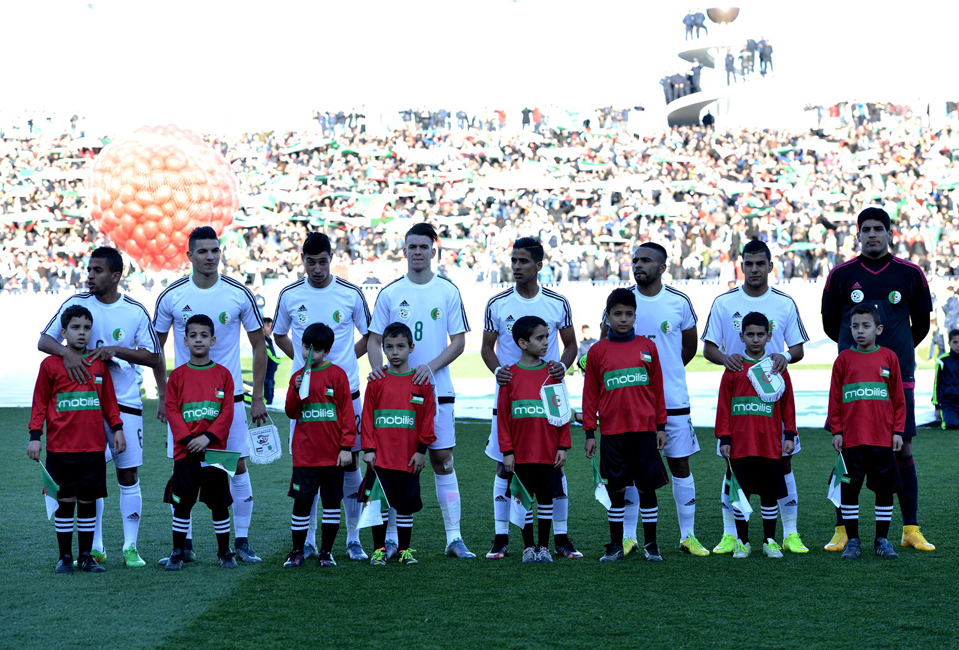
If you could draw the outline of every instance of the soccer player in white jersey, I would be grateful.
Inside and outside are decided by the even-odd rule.
[[[774,361],[774,371],[781,372],[788,364],[800,361],[804,355],[804,345],[809,339],[801,320],[795,301],[786,294],[767,285],[771,266],[771,253],[766,244],[755,238],[743,246],[741,263],[745,278],[744,284],[718,296],[713,302],[702,338],[705,358],[732,371],[742,370],[742,354],[746,346],[739,337],[743,317],[750,312],[760,312],[769,319],[772,337],[765,349]],[[809,550],[804,546],[797,530],[798,508],[798,496],[791,466],[791,457],[800,451],[801,445],[797,434],[793,455],[784,455],[783,464],[788,496],[778,501],[784,532],[783,549],[796,553],[805,553]],[[724,490],[721,489],[724,534],[713,552],[722,554],[733,553],[736,540],[735,520]]]
[[[366,353],[371,315],[365,299],[360,288],[330,273],[332,250],[329,238],[324,233],[310,232],[304,242],[301,256],[306,277],[285,287],[279,294],[273,329],[276,344],[293,362],[291,376],[306,364],[302,356],[302,335],[308,325],[318,322],[326,324],[334,331],[334,344],[326,359],[344,370],[349,380],[358,431],[362,412],[358,358]],[[357,460],[361,444],[359,436],[353,449],[353,464],[344,470],[344,510],[347,532],[346,550],[349,560],[368,560],[361,544],[357,527],[360,509],[357,498],[363,478]],[[304,558],[316,556],[316,512],[319,495],[314,499],[304,552]],[[290,421],[291,442],[296,422]],[[360,334],[361,338],[354,342],[354,329]]]
[[[630,288],[637,300],[635,334],[647,337],[656,345],[662,369],[667,412],[666,436],[667,441],[663,451],[673,478],[672,486],[680,531],[680,550],[695,556],[709,556],[708,552],[695,537],[695,483],[689,465],[689,457],[701,450],[691,420],[685,367],[695,356],[697,349],[697,318],[690,299],[680,291],[663,284],[662,277],[666,270],[667,252],[661,245],[647,241],[634,250],[631,263],[636,285]],[[636,533],[640,516],[639,493],[635,485],[626,488],[623,550],[626,555],[637,548]],[[644,511],[642,515],[643,523],[651,523],[658,518],[658,511]],[[604,313],[601,328],[602,338],[607,335],[609,327]]]
[[[413,382],[420,385],[432,380],[438,403],[435,424],[436,441],[429,447],[429,458],[435,474],[436,493],[442,513],[447,536],[446,555],[450,557],[474,558],[462,539],[460,530],[461,506],[457,477],[453,465],[453,450],[455,446],[454,391],[449,366],[464,350],[466,333],[469,327],[459,290],[452,282],[435,274],[431,268],[438,237],[432,225],[418,222],[405,235],[405,251],[408,273],[384,287],[380,292],[374,306],[368,349],[372,381],[385,377],[385,367],[382,363],[382,333],[390,323],[399,322],[408,326],[413,333],[415,348],[408,361],[414,368]],[[388,536],[396,531],[388,530]]]
[[[110,370],[127,439],[126,450],[120,453],[113,453],[113,431],[105,425],[105,444],[107,460],[114,462],[120,493],[119,501],[124,535],[122,554],[124,564],[129,567],[140,567],[145,565],[136,548],[142,509],[142,500],[138,471],[143,461],[143,432],[140,366],[161,367],[160,345],[147,310],[131,298],[120,293],[118,287],[124,267],[121,254],[115,248],[101,247],[93,250],[87,266],[89,291],[70,297],[61,307],[40,336],[37,349],[45,353],[62,357],[67,371],[77,382],[86,382],[89,377],[86,367],[96,358],[102,359]],[[94,322],[91,338],[97,351],[86,359],[61,343],[60,315],[71,305],[83,305],[93,314]],[[105,561],[106,554],[102,539],[103,499],[96,499],[96,521],[92,554],[99,563]]]
[[[512,325],[522,316],[538,316],[547,323],[549,333],[547,353],[543,358],[550,364],[550,376],[559,381],[563,381],[567,368],[576,361],[577,347],[570,306],[565,297],[538,284],[538,274],[543,265],[544,249],[539,240],[531,237],[522,237],[514,243],[511,255],[511,265],[515,286],[492,297],[486,306],[481,356],[497,381],[490,437],[486,449],[486,455],[496,461],[493,496],[495,536],[491,550],[485,556],[490,559],[500,559],[508,555],[509,501],[506,495],[511,476],[504,470],[497,432],[496,401],[500,385],[507,385],[512,377],[509,367],[518,362],[522,353],[512,336]],[[568,491],[565,472],[562,479],[563,490],[567,497],[554,498],[552,509],[555,553],[568,558],[583,558],[569,539],[567,530],[568,510]],[[563,351],[560,359],[558,341],[562,341]]]
[[[262,317],[252,292],[237,280],[218,274],[221,252],[217,233],[210,226],[194,228],[190,236],[187,255],[192,265],[192,273],[170,284],[158,297],[153,321],[161,344],[165,344],[171,328],[173,332],[176,368],[188,362],[191,355],[185,341],[185,323],[192,315],[205,314],[216,323],[216,345],[211,348],[210,359],[227,368],[233,376],[236,403],[243,404],[244,398],[240,359],[240,330],[245,328],[253,350],[253,382],[251,416],[256,425],[264,423],[268,418],[263,398],[263,389],[267,359]],[[236,408],[228,440],[228,450],[241,453],[236,473],[231,479],[236,556],[243,562],[257,562],[261,561],[249,545],[248,534],[253,508],[253,494],[245,459],[249,456],[248,433],[245,408]],[[166,423],[164,403],[166,380],[165,375],[158,377],[159,402],[157,417]],[[186,561],[193,561],[192,529],[185,550]],[[168,432],[168,457],[173,454],[172,433]]]

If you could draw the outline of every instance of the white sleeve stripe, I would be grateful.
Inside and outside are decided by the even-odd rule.
[[[368,328],[371,321],[371,314],[362,291],[359,287],[336,276],[336,281],[339,285],[357,292],[361,300],[363,307],[366,320],[366,325]]]
[[[76,294],[72,296],[63,302],[54,315],[41,332],[41,334],[45,334],[52,327],[56,321],[58,317],[63,310],[67,303],[76,298],[84,298],[89,297],[90,293],[82,293],[80,294]]]
[[[221,275],[221,278],[231,285],[241,290],[245,294],[251,305],[256,319],[256,320],[262,329],[264,322],[259,308],[256,304],[255,296],[246,286],[231,278]]]
[[[165,289],[159,295],[156,303],[153,321],[154,327],[156,326],[157,316],[159,311],[159,307],[161,302],[168,292],[182,285],[186,282],[190,280],[190,276],[184,276],[184,277],[172,283]]]
[[[449,283],[452,288],[456,293],[457,298],[459,299],[461,311],[461,315],[463,319],[465,330],[466,333],[471,331],[468,321],[466,310],[458,287],[450,280],[442,276],[436,276]]]
[[[492,316],[492,307],[495,302],[499,300],[508,297],[513,291],[513,287],[494,296],[489,300],[485,311],[484,320],[484,327],[485,331],[496,332],[495,325]]]
[[[706,320],[706,324],[704,328],[702,336],[700,338],[703,342],[707,341],[707,334],[709,330],[709,324],[711,321],[711,317],[713,312],[716,308],[717,302],[723,297],[737,291],[738,287],[721,294],[715,298],[712,304]]]
[[[564,312],[564,317],[561,325],[558,329],[565,329],[573,326],[571,307],[567,299],[560,294],[543,287],[542,289],[544,296],[560,301],[562,304]]]
[[[808,335],[804,327],[798,307],[798,305],[792,297],[785,293],[774,288],[771,290],[776,294],[777,294],[789,300],[792,304],[795,310],[797,319],[797,324],[804,344],[810,340]]]
[[[695,311],[693,304],[691,300],[686,294],[667,285],[664,285],[664,289],[665,289],[671,293],[678,296],[682,298],[687,302],[694,320],[694,322],[698,322],[698,317]]]
[[[148,313],[144,306],[128,296],[124,295],[123,297],[126,302],[142,310],[147,319],[148,329],[154,348],[154,353],[160,352],[161,347],[155,329]]]
[[[302,285],[307,280],[302,279],[288,285],[282,289],[278,295],[277,300],[277,306],[274,313],[274,325],[279,319],[279,312],[284,295],[287,291]]]

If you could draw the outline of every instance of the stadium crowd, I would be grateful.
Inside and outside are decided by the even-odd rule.
[[[836,118],[826,130],[793,133],[754,129],[726,132],[695,127],[632,133],[627,122],[598,111],[590,129],[577,120],[560,129],[558,116],[538,114],[539,133],[524,119],[524,127],[490,131],[468,128],[453,119],[433,122],[403,121],[387,132],[368,132],[359,118],[334,132],[258,133],[209,141],[231,161],[240,179],[241,209],[225,250],[227,273],[244,274],[251,283],[288,280],[300,270],[297,254],[307,229],[324,229],[336,244],[334,264],[356,282],[373,282],[401,264],[403,234],[411,222],[427,220],[438,225],[443,239],[439,271],[463,281],[508,282],[510,243],[523,234],[541,237],[548,250],[541,282],[629,280],[629,261],[623,251],[639,240],[659,242],[669,250],[671,280],[735,280],[737,255],[743,242],[756,235],[774,251],[776,282],[821,279],[836,265],[858,253],[853,217],[864,204],[883,205],[896,221],[894,253],[917,263],[931,276],[959,275],[959,213],[952,194],[959,181],[952,153],[959,144],[949,129],[932,130],[909,110],[890,106],[859,119]],[[82,132],[73,121],[59,128],[38,119],[27,128],[7,129],[0,140],[0,286],[7,291],[73,291],[82,279],[77,267],[86,253],[104,242],[88,216],[84,179],[101,144]],[[156,279],[132,268],[131,282],[151,283]]]

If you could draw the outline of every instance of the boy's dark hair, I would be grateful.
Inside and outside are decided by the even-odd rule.
[[[868,314],[872,316],[877,327],[882,324],[880,313],[877,307],[871,303],[862,303],[857,305],[852,309],[850,317],[858,314],[863,315]]]
[[[754,238],[745,244],[742,250],[742,255],[744,256],[748,254],[756,254],[760,253],[765,254],[768,261],[771,261],[771,251],[765,243],[758,239]]]
[[[770,331],[768,318],[763,314],[759,312],[749,312],[742,320],[741,327],[741,331],[745,333],[747,326],[761,326],[766,332]]]
[[[105,261],[107,267],[111,273],[123,272],[124,265],[123,260],[119,251],[113,247],[102,246],[95,249],[90,255],[90,259],[101,259]]]
[[[413,235],[424,236],[428,237],[434,243],[439,239],[435,229],[431,224],[424,222],[418,223],[411,227],[405,234],[404,241]]]
[[[209,226],[200,226],[195,228],[194,228],[189,237],[188,245],[190,250],[193,250],[196,242],[200,240],[214,240],[219,241],[219,238],[215,230]]]
[[[307,234],[302,250],[304,255],[319,255],[326,252],[332,258],[332,250],[331,243],[328,236],[323,233],[314,231]]]
[[[211,318],[204,314],[194,314],[186,322],[184,331],[185,335],[188,331],[190,326],[193,325],[204,326],[209,328],[211,336],[215,336],[215,329],[214,324]]]
[[[950,340],[955,337],[959,336],[959,329],[950,329],[948,333],[948,339],[946,340]]]
[[[409,345],[413,345],[413,336],[409,327],[402,323],[398,322],[393,322],[385,328],[382,337],[383,342],[388,338],[392,338],[405,337]]]
[[[71,305],[65,309],[60,319],[61,328],[65,330],[72,319],[80,317],[88,319],[92,324],[93,320],[91,312],[86,308],[80,305]]]
[[[533,237],[523,237],[515,241],[513,245],[513,250],[524,250],[528,251],[534,263],[538,263],[543,261],[545,254],[544,249],[540,241]]]
[[[263,320],[264,323],[273,326],[271,325],[275,322],[274,321],[272,318],[268,317],[264,317]]]
[[[857,228],[861,228],[863,223],[868,220],[879,221],[887,232],[891,230],[891,221],[889,215],[884,209],[876,207],[870,207],[861,211],[857,218]]]
[[[667,252],[665,248],[659,244],[652,242],[646,242],[637,247],[655,251],[661,259],[659,260],[661,264],[665,263],[668,258]]]
[[[636,309],[637,304],[635,295],[629,289],[623,288],[616,288],[609,295],[606,302],[606,309],[607,313],[611,312],[613,307],[616,305],[622,305]]]
[[[302,337],[302,344],[308,346],[312,346],[315,350],[320,349],[329,352],[331,349],[335,339],[334,331],[325,324],[320,322],[316,322],[309,325],[305,330]]]
[[[518,344],[520,339],[529,341],[536,327],[541,326],[548,327],[547,323],[540,317],[531,315],[527,315],[516,320],[512,328],[512,335],[514,342]]]

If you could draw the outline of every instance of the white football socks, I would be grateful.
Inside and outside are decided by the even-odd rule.
[[[798,497],[795,479],[793,472],[790,472],[784,476],[787,490],[787,497],[778,500],[779,508],[782,520],[784,538],[794,533],[798,534],[797,526],[798,516]]]
[[[567,535],[568,515],[568,496],[562,497],[554,498],[553,503],[552,515],[553,521],[553,530],[554,536],[563,535]],[[568,495],[567,480],[565,474],[562,477],[562,485],[564,494]]]
[[[625,503],[625,513],[623,519],[623,537],[636,540],[639,518],[639,493],[636,487],[633,485],[626,487],[624,495]]]
[[[237,474],[232,477],[230,483],[231,492],[233,499],[233,513],[235,533],[235,537],[244,538],[248,537],[254,502],[250,480],[249,471],[242,474]]]
[[[316,548],[317,510],[320,496],[318,491],[313,500],[310,513],[306,539],[305,543]]]
[[[447,475],[435,475],[435,481],[436,493],[443,516],[447,540],[447,545],[457,538],[461,538],[460,526],[461,514],[461,505],[457,479],[455,471]]]
[[[676,505],[681,541],[688,536],[695,537],[694,529],[695,517],[695,484],[694,479],[691,475],[684,478],[672,476],[672,490]]]
[[[123,550],[136,545],[141,515],[142,503],[142,497],[139,479],[135,484],[130,486],[119,485],[120,496],[119,501],[124,537]]]
[[[509,535],[509,523],[510,502],[506,495],[509,484],[507,480],[498,476],[494,476],[493,497],[494,525],[496,535]]]
[[[735,515],[733,509],[729,503],[728,497],[725,492],[725,475],[721,487],[721,496],[722,514],[724,531],[724,535],[731,535],[737,538],[737,534],[735,520]]]
[[[344,473],[343,489],[344,494],[343,503],[344,507],[343,510],[347,532],[346,543],[360,543],[359,530],[357,526],[361,510],[362,509],[357,499],[361,486],[363,478],[359,467],[353,471],[348,471]]]
[[[104,546],[102,536],[102,517],[104,509],[104,498],[99,498],[95,500],[96,506],[96,512],[93,541],[92,549],[102,553],[104,550]]]

